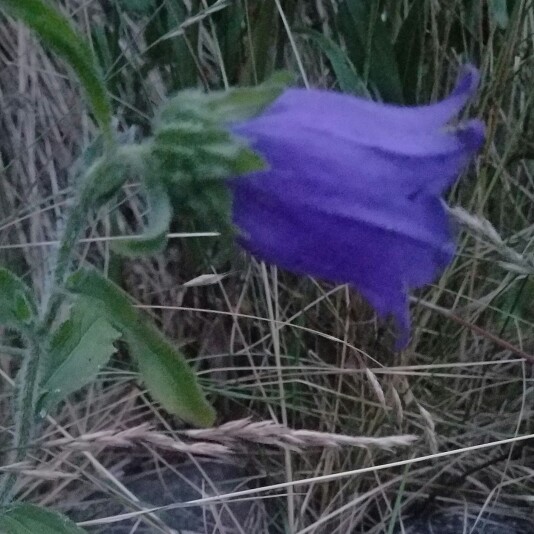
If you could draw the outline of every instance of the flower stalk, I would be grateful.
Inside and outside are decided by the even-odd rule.
[[[48,337],[62,302],[62,289],[71,269],[73,256],[77,242],[84,229],[89,212],[95,208],[93,191],[100,181],[106,178],[106,173],[118,158],[124,158],[121,163],[122,167],[128,155],[137,154],[135,151],[117,150],[114,157],[106,155],[95,163],[88,171],[81,191],[70,208],[65,224],[60,237],[53,269],[48,297],[44,299],[41,305],[41,316],[35,328],[27,334],[27,348],[17,377],[14,415],[15,423],[14,429],[12,462],[19,462],[25,459],[28,448],[34,436],[40,417],[36,412],[40,391],[40,384],[46,362]],[[10,472],[5,474],[0,483],[0,504],[6,504],[11,501],[16,477],[16,473]]]

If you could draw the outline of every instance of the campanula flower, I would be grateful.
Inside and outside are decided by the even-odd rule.
[[[484,125],[477,119],[454,125],[454,120],[478,86],[478,72],[472,67],[465,67],[453,92],[445,99],[432,105],[413,107],[387,105],[330,91],[288,89],[261,115],[233,127],[233,132],[247,140],[267,161],[268,169],[231,180],[234,223],[238,229],[242,246],[258,257],[294,273],[311,275],[331,282],[351,284],[370,302],[382,319],[392,315],[396,325],[399,349],[409,340],[408,291],[432,282],[452,260],[455,246],[442,195],[456,180],[461,171],[484,142]]]

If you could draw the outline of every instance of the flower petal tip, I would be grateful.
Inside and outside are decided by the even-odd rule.
[[[458,126],[456,130],[456,135],[458,139],[467,150],[474,153],[479,151],[485,143],[485,127],[483,122],[478,119],[472,119]]]
[[[470,96],[475,93],[479,85],[480,79],[480,74],[477,68],[470,64],[466,64],[461,69],[459,73],[457,82],[451,96]]]
[[[395,324],[395,333],[394,350],[399,352],[407,348],[411,338],[411,323],[407,296],[402,310],[397,311],[393,316]]]

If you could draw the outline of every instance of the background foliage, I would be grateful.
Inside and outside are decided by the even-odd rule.
[[[534,352],[532,323],[533,153],[534,10],[531,0],[446,1],[208,0],[107,0],[87,2],[54,2],[87,38],[104,74],[116,127],[123,139],[141,141],[155,132],[153,118],[166,98],[182,88],[198,87],[208,90],[260,84],[281,68],[291,70],[298,84],[331,88],[403,105],[435,100],[449,91],[460,63],[470,60],[481,68],[483,88],[468,113],[482,116],[489,128],[485,151],[450,195],[452,204],[461,206],[476,218],[465,217],[457,259],[442,279],[414,299],[414,333],[411,348],[401,355],[391,353],[388,335],[359,297],[348,291],[277,272],[229,250],[227,242],[209,233],[221,230],[216,208],[221,196],[193,189],[185,205],[174,205],[171,232],[192,237],[170,239],[164,251],[148,258],[124,259],[105,236],[140,233],[146,224],[148,199],[134,178],[123,184],[117,201],[100,213],[76,250],[78,261],[100,266],[110,279],[128,291],[193,363],[223,422],[247,416],[277,420],[291,427],[352,435],[382,436],[412,432],[422,437],[414,447],[394,453],[345,448],[317,448],[305,454],[248,446],[245,457],[252,473],[269,473],[268,483],[320,476],[532,433],[533,369],[520,356]],[[23,25],[4,18],[0,27],[1,88],[0,145],[3,165],[0,201],[1,259],[42,297],[50,267],[48,242],[57,239],[58,224],[73,193],[73,169],[84,170],[102,151],[95,124],[99,116],[89,114],[76,76]],[[466,501],[498,511],[511,506],[520,517],[533,492],[531,440],[413,465],[286,489],[271,517],[273,532],[392,532],[394,522],[420,506],[446,502],[463,507]],[[137,372],[121,348],[97,372],[99,377],[81,393],[69,396],[32,450],[33,470],[19,477],[16,491],[26,499],[69,512],[98,487],[134,506],[113,481],[124,452],[102,447],[85,454],[47,447],[47,442],[66,433],[75,439],[98,430],[121,430],[146,420],[169,430],[178,426],[138,388]],[[3,411],[7,414],[12,392],[9,380],[18,366],[19,338],[7,329],[1,358]],[[183,457],[164,463],[155,448],[132,453],[131,463],[171,470]],[[33,307],[23,288],[5,313],[24,314]],[[38,471],[52,468],[78,477],[44,482]],[[117,326],[99,325],[114,339]]]

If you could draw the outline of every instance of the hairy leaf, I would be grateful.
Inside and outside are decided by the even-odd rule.
[[[30,504],[16,504],[0,511],[0,533],[5,534],[83,534],[87,532],[79,527],[65,516],[51,510]]]
[[[165,123],[174,122],[188,117],[201,118],[212,123],[227,124],[249,118],[258,114],[266,108],[272,101],[278,97],[291,81],[291,76],[284,72],[278,72],[262,84],[255,87],[234,88],[224,91],[215,91],[207,94],[196,90],[188,90],[180,92],[165,105],[160,113],[160,122]]]
[[[23,281],[10,271],[4,268],[0,268],[0,325],[7,326],[24,332],[35,321],[37,313],[37,305],[30,289]]]
[[[138,362],[140,370],[152,396],[159,401],[166,410],[193,424],[200,426],[209,426],[213,424],[216,413],[206,400],[199,385],[195,374],[181,353],[137,310],[133,307],[127,294],[114,284],[95,271],[81,270],[72,275],[67,282],[67,290],[97,307],[100,313],[107,318],[112,325],[123,333],[125,339]]]
[[[142,235],[138,236],[134,239],[130,239],[112,242],[112,247],[115,252],[127,256],[133,257],[157,252],[163,249],[166,243],[166,237],[172,217],[172,208],[168,194],[163,184],[146,176],[145,184],[146,195],[148,207],[148,221]]]
[[[41,387],[43,394],[38,404],[37,413],[46,412],[67,396],[89,383],[95,378],[100,368],[105,365],[115,351],[114,343],[122,336],[96,308],[87,306],[82,300],[75,303],[71,310],[69,319],[62,323],[52,337],[47,364]]]
[[[112,198],[119,190],[129,177],[142,177],[151,169],[147,169],[147,157],[149,153],[149,145],[129,143],[117,146],[113,153],[107,154],[96,159],[87,170],[79,187],[82,189],[82,205],[96,209]]]
[[[78,76],[85,90],[97,121],[109,140],[111,139],[111,110],[105,86],[94,60],[92,51],[85,41],[73,30],[68,20],[56,10],[42,0],[0,0],[0,6],[10,15],[21,20],[37,33],[44,43],[50,47],[66,61]]]
[[[167,185],[179,185],[181,194],[187,194],[187,190],[183,190],[184,186],[189,182],[205,183],[264,169],[265,164],[261,157],[254,152],[242,141],[234,137],[227,131],[200,120],[193,121],[189,120],[166,125],[155,132],[152,153],[156,175],[162,176]]]

